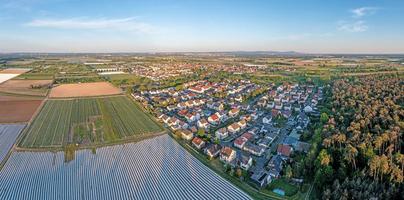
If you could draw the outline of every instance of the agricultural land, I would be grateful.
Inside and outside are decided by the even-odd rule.
[[[57,85],[53,87],[50,93],[49,97],[54,98],[59,98],[78,97],[99,96],[104,96],[121,94],[122,92],[121,90],[111,85],[110,83],[106,82],[96,82],[92,83],[87,83],[67,84]]]
[[[70,143],[82,145],[104,144],[160,132],[163,130],[151,119],[132,101],[128,97],[122,96],[116,97],[83,99],[61,100],[48,100],[45,104],[41,111],[27,130],[26,135],[20,146],[25,147],[61,147]]]

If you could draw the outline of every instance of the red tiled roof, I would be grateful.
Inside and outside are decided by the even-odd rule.
[[[194,144],[199,146],[203,141],[202,139],[198,137],[194,137],[194,140],[193,138],[192,143],[194,143]]]
[[[286,145],[280,144],[277,149],[277,152],[284,156],[285,156],[289,157],[291,153],[292,149],[289,145]]]
[[[214,114],[210,116],[211,119],[215,121],[216,121],[220,118],[215,114]]]
[[[221,151],[221,154],[225,156],[229,157],[233,151],[233,149],[229,147],[225,146],[227,147],[223,147]]]
[[[240,137],[243,137],[247,139],[248,140],[250,140],[253,136],[251,133],[247,132],[245,133]]]
[[[234,144],[241,146],[242,144],[246,142],[246,139],[242,137],[238,137],[240,138],[237,138],[234,140]]]

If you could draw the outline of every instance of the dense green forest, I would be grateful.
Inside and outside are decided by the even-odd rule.
[[[403,108],[404,96],[404,82],[403,77],[382,75],[384,76],[367,76],[336,80],[332,84],[332,95],[329,99],[329,116],[322,116],[322,120],[326,120],[322,130],[322,146],[315,163],[316,170],[315,175],[315,184],[319,192],[318,197],[325,199],[401,199],[404,195],[403,177],[404,165],[403,133],[404,125],[404,112]]]

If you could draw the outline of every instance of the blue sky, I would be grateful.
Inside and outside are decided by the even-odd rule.
[[[0,52],[137,52],[198,51],[233,51],[237,50],[252,51],[272,50],[277,51],[294,51],[312,53],[404,53],[404,1],[344,0],[333,1],[315,0],[270,0],[246,1],[204,0],[164,1],[150,0],[146,1],[60,0],[0,0]]]

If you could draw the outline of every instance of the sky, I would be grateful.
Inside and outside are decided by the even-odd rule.
[[[135,0],[129,1],[119,0],[0,0],[0,53],[19,52],[53,52],[58,53],[85,52],[201,52],[224,51],[293,51],[305,53],[404,53],[404,0],[340,0],[336,1],[314,0],[247,0],[243,1],[233,0],[176,0]]]

